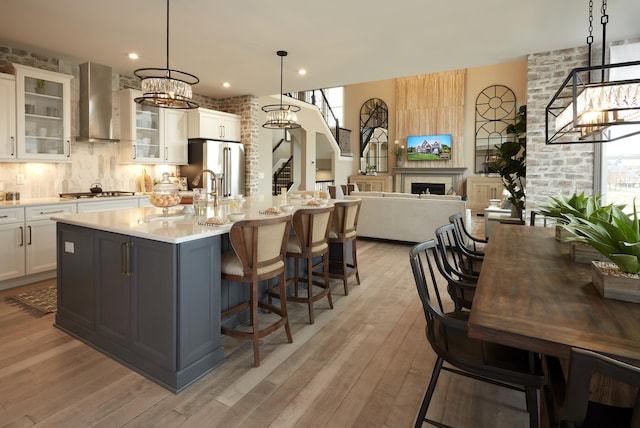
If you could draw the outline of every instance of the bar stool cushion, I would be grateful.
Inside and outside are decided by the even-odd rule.
[[[230,251],[222,254],[221,263],[221,273],[229,275],[242,276],[244,273],[242,265],[238,257],[234,251]],[[257,269],[257,275],[263,275],[281,268],[285,265],[283,261],[279,261],[275,263],[267,266],[261,267]]]

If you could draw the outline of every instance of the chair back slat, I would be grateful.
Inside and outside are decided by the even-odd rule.
[[[335,211],[333,225],[333,230],[338,236],[338,238],[342,238],[347,235],[356,233],[361,203],[361,199],[355,199],[353,200],[340,200],[335,202]]]
[[[255,274],[259,268],[271,265],[280,261],[284,261],[284,257],[286,252],[286,246],[291,216],[279,216],[264,219],[248,220],[241,221],[234,223],[230,231],[229,236],[232,246],[242,265],[244,274],[246,275]],[[257,252],[252,250],[257,247]]]
[[[293,216],[293,228],[301,248],[312,249],[317,247],[327,242],[330,222],[334,211],[334,206],[329,207],[301,209],[296,210]]]

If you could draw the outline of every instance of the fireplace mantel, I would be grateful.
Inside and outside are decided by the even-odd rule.
[[[447,188],[453,187],[459,195],[464,193],[461,187],[464,174],[467,169],[466,167],[450,168],[425,168],[397,167],[392,169],[396,179],[396,191],[405,192],[410,192],[412,182],[428,182],[425,180],[447,184]]]

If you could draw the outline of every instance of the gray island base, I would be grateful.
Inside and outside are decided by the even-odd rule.
[[[58,218],[57,230],[58,284],[58,309],[55,319],[55,326],[174,392],[178,392],[225,361],[220,332],[220,252],[222,235],[208,236],[177,243],[165,242],[65,223]]]

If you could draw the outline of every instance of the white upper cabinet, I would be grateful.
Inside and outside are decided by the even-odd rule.
[[[240,116],[228,113],[202,108],[189,110],[188,114],[189,118],[189,138],[197,138],[230,141],[240,141]]]
[[[140,105],[133,100],[137,97],[142,96],[142,92],[131,89],[120,90],[121,132],[120,150],[122,163],[155,164],[167,164],[186,165],[188,161],[187,145],[188,141],[188,123],[186,111],[160,108]]]
[[[46,161],[70,161],[71,108],[70,101],[70,83],[73,76],[16,64],[13,64],[15,70],[16,100],[17,158],[21,160]]]
[[[0,160],[11,160],[16,159],[17,152],[16,129],[16,92],[15,77],[12,75],[0,73]]]

